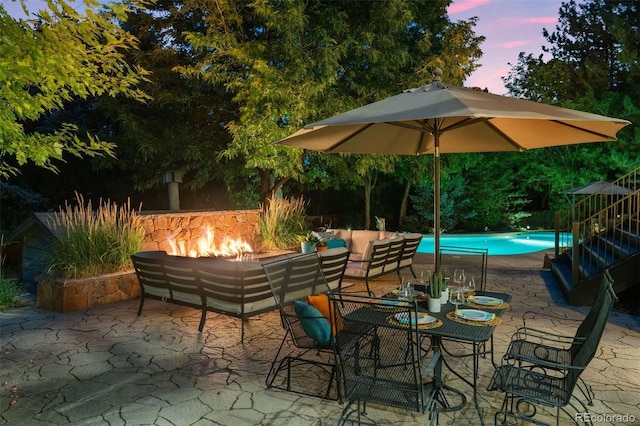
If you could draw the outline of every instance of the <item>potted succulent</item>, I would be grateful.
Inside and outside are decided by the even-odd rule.
[[[316,251],[316,246],[320,240],[313,232],[309,231],[309,232],[301,237],[301,249],[302,253],[310,253]]]
[[[322,251],[327,250],[328,246],[328,241],[324,239],[320,239],[316,244],[316,251]]]
[[[441,311],[441,298],[444,292],[446,292],[445,281],[441,272],[434,272],[431,278],[429,288],[429,293],[428,308],[430,312],[436,313]]]

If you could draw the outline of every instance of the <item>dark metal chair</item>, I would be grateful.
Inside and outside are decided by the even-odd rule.
[[[439,253],[441,267],[452,273],[454,269],[464,268],[467,281],[473,276],[476,285],[476,289],[484,292],[486,285],[488,255],[488,249],[484,248],[471,248],[452,246],[441,246]],[[463,259],[461,256],[465,256]]]
[[[572,397],[581,375],[595,355],[602,335],[614,303],[617,299],[612,286],[613,279],[606,272],[602,284],[605,288],[602,293],[601,304],[592,306],[594,314],[589,316],[589,328],[569,352],[571,356],[568,362],[559,358],[557,362],[551,362],[547,359],[542,362],[534,357],[530,358],[521,353],[515,359],[513,353],[505,355],[502,365],[495,371],[488,389],[501,391],[505,393],[503,404],[495,416],[495,424],[501,419],[503,425],[510,419],[519,419],[539,425],[548,425],[536,417],[539,405],[556,408],[556,425],[560,425],[560,411],[566,412],[575,425],[579,423],[577,413],[588,413],[586,406],[580,399]],[[541,353],[553,345],[539,346]],[[570,413],[567,407],[571,407],[576,413]],[[551,340],[555,339],[555,335],[548,335]]]
[[[571,364],[573,359],[592,331],[599,314],[599,311],[610,288],[613,284],[613,280],[606,269],[598,292],[590,310],[577,328],[573,336],[540,330],[526,325],[527,318],[532,319],[538,317],[548,318],[559,322],[578,321],[539,312],[528,311],[523,314],[523,325],[514,334],[504,357],[514,361],[521,365],[539,365],[549,369],[557,364],[564,365]],[[588,385],[580,377],[577,386],[587,400],[588,405],[593,405],[593,395]]]
[[[342,247],[323,251],[317,253],[320,263],[320,265],[328,285],[331,290],[341,292],[342,290],[342,282],[350,253],[346,248]]]
[[[340,325],[340,330],[335,340],[335,348],[339,363],[341,378],[344,388],[344,395],[348,402],[341,414],[338,424],[352,423],[365,424],[376,424],[366,413],[368,404],[384,405],[422,413],[429,413],[432,425],[437,424],[438,416],[435,399],[435,389],[431,386],[423,384],[423,379],[433,373],[439,354],[432,357],[427,361],[426,357],[429,353],[420,348],[417,324],[403,324],[397,320],[395,316],[403,316],[407,318],[417,313],[415,302],[409,306],[389,309],[379,306],[378,299],[350,294],[330,294],[334,309],[335,321]]]
[[[415,279],[417,276],[413,269],[413,259],[416,253],[422,238],[422,234],[403,234],[404,243],[401,255],[399,256],[398,261],[397,273],[400,277],[400,271],[405,268],[409,268],[409,269]]]
[[[320,267],[317,253],[309,253],[263,263],[263,267],[276,303],[279,309],[283,327],[286,331],[266,378],[266,387],[280,389],[306,395],[341,400],[341,394],[337,381],[335,356],[331,342],[322,344],[317,342],[304,331],[303,319],[297,315],[294,306],[295,301],[307,302],[308,295],[316,295],[328,292],[329,287]],[[320,389],[325,386],[323,380],[316,380],[322,376],[328,377],[328,383],[325,390]],[[289,351],[286,355],[280,356],[284,349]],[[336,381],[335,393],[331,392]]]

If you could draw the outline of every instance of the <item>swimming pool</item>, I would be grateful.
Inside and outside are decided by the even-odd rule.
[[[440,245],[470,248],[483,248],[489,250],[489,255],[515,255],[531,253],[547,249],[555,248],[555,232],[523,232],[521,233],[474,234],[444,234],[440,236]],[[418,253],[424,253],[433,254],[434,250],[434,239],[433,235],[424,235],[418,249]],[[564,235],[560,238],[568,238],[569,243],[571,240],[571,235]]]

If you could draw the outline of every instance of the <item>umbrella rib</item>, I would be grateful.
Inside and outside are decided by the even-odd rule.
[[[332,152],[353,137],[358,135],[373,125],[375,123],[369,123],[364,126],[363,127],[339,140],[334,144],[332,145],[327,149],[324,151],[330,153]]]
[[[617,138],[607,135],[607,134],[594,131],[577,126],[571,124],[564,121],[558,120],[549,120],[551,121],[559,124],[565,126],[570,127],[574,129],[594,135],[604,139],[612,141],[617,140]]]
[[[508,143],[515,147],[519,151],[524,151],[524,148],[509,136],[503,132],[500,128],[496,127],[490,120],[485,120],[490,127],[497,133],[501,135]]]

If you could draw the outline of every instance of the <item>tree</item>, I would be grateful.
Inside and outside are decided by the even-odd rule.
[[[28,162],[50,169],[55,170],[54,160],[62,160],[65,153],[81,156],[113,153],[114,144],[103,142],[88,134],[85,139],[77,135],[78,126],[66,122],[47,132],[28,131],[29,124],[57,110],[63,109],[66,103],[76,98],[85,99],[98,96],[125,96],[140,100],[148,99],[147,95],[135,87],[148,76],[146,70],[126,63],[124,56],[127,51],[137,48],[137,39],[119,27],[118,23],[125,20],[128,7],[124,4],[114,4],[97,11],[100,4],[97,0],[84,0],[85,15],[80,14],[65,0],[47,0],[48,10],[40,10],[36,20],[15,20],[0,3],[0,25],[2,29],[2,41],[0,45],[0,158],[0,175],[6,178]],[[27,1],[21,0],[22,7],[28,14]]]
[[[481,55],[478,46],[483,39],[472,35],[473,21],[452,25],[446,17],[446,0],[405,2],[381,1],[300,2],[292,1],[276,2],[218,1],[214,6],[195,1],[189,3],[204,11],[206,33],[191,32],[188,38],[194,47],[206,53],[204,57],[196,66],[183,68],[183,72],[192,77],[200,76],[212,84],[222,84],[232,94],[236,112],[235,119],[226,125],[233,139],[224,153],[227,158],[244,157],[248,168],[259,170],[262,181],[261,196],[266,197],[290,178],[304,179],[304,160],[299,150],[270,144],[300,129],[305,124],[397,93],[403,89],[422,85],[430,80],[431,70],[438,65],[445,68],[452,81],[460,81],[475,68],[475,60]],[[373,167],[378,162],[369,160],[368,164]]]
[[[169,171],[180,171],[184,175],[183,188],[198,189],[211,182],[217,182],[220,187],[226,181],[234,181],[239,172],[244,172],[243,164],[235,164],[219,156],[231,139],[223,124],[233,119],[230,97],[221,85],[213,85],[201,79],[189,79],[176,70],[181,67],[192,66],[199,60],[198,54],[185,39],[185,33],[198,30],[202,23],[202,15],[198,10],[185,8],[182,0],[159,0],[143,9],[134,9],[130,14],[125,28],[139,39],[139,49],[130,53],[127,59],[131,63],[139,64],[152,73],[151,81],[142,83],[140,87],[153,97],[143,105],[132,100],[110,99],[101,99],[96,106],[107,115],[104,137],[117,142],[118,161],[106,161],[108,167],[117,168],[133,176],[137,189],[146,190],[163,185],[162,175]],[[260,200],[256,198],[249,205],[256,207]],[[247,173],[243,173],[245,181],[250,180]],[[237,194],[242,188],[237,189],[231,194]]]
[[[536,58],[529,54],[521,53],[516,64],[504,81],[511,94],[529,99],[626,119],[634,123],[640,122],[640,69],[638,65],[640,42],[637,35],[640,19],[637,2],[622,0],[591,0],[579,3],[573,0],[562,4],[559,13],[559,21],[554,32],[544,30],[543,34],[550,46],[543,49],[552,56],[546,63],[542,55]],[[547,204],[558,205],[561,191],[575,185],[584,184],[594,179],[612,180],[634,168],[640,166],[640,126],[633,124],[619,131],[617,143],[593,144],[561,148],[552,148],[529,153],[520,160],[523,166],[519,173],[527,178],[521,187],[528,192],[544,191],[553,198]],[[544,176],[546,183],[541,188],[539,180]],[[577,171],[582,175],[576,180],[574,175]]]

